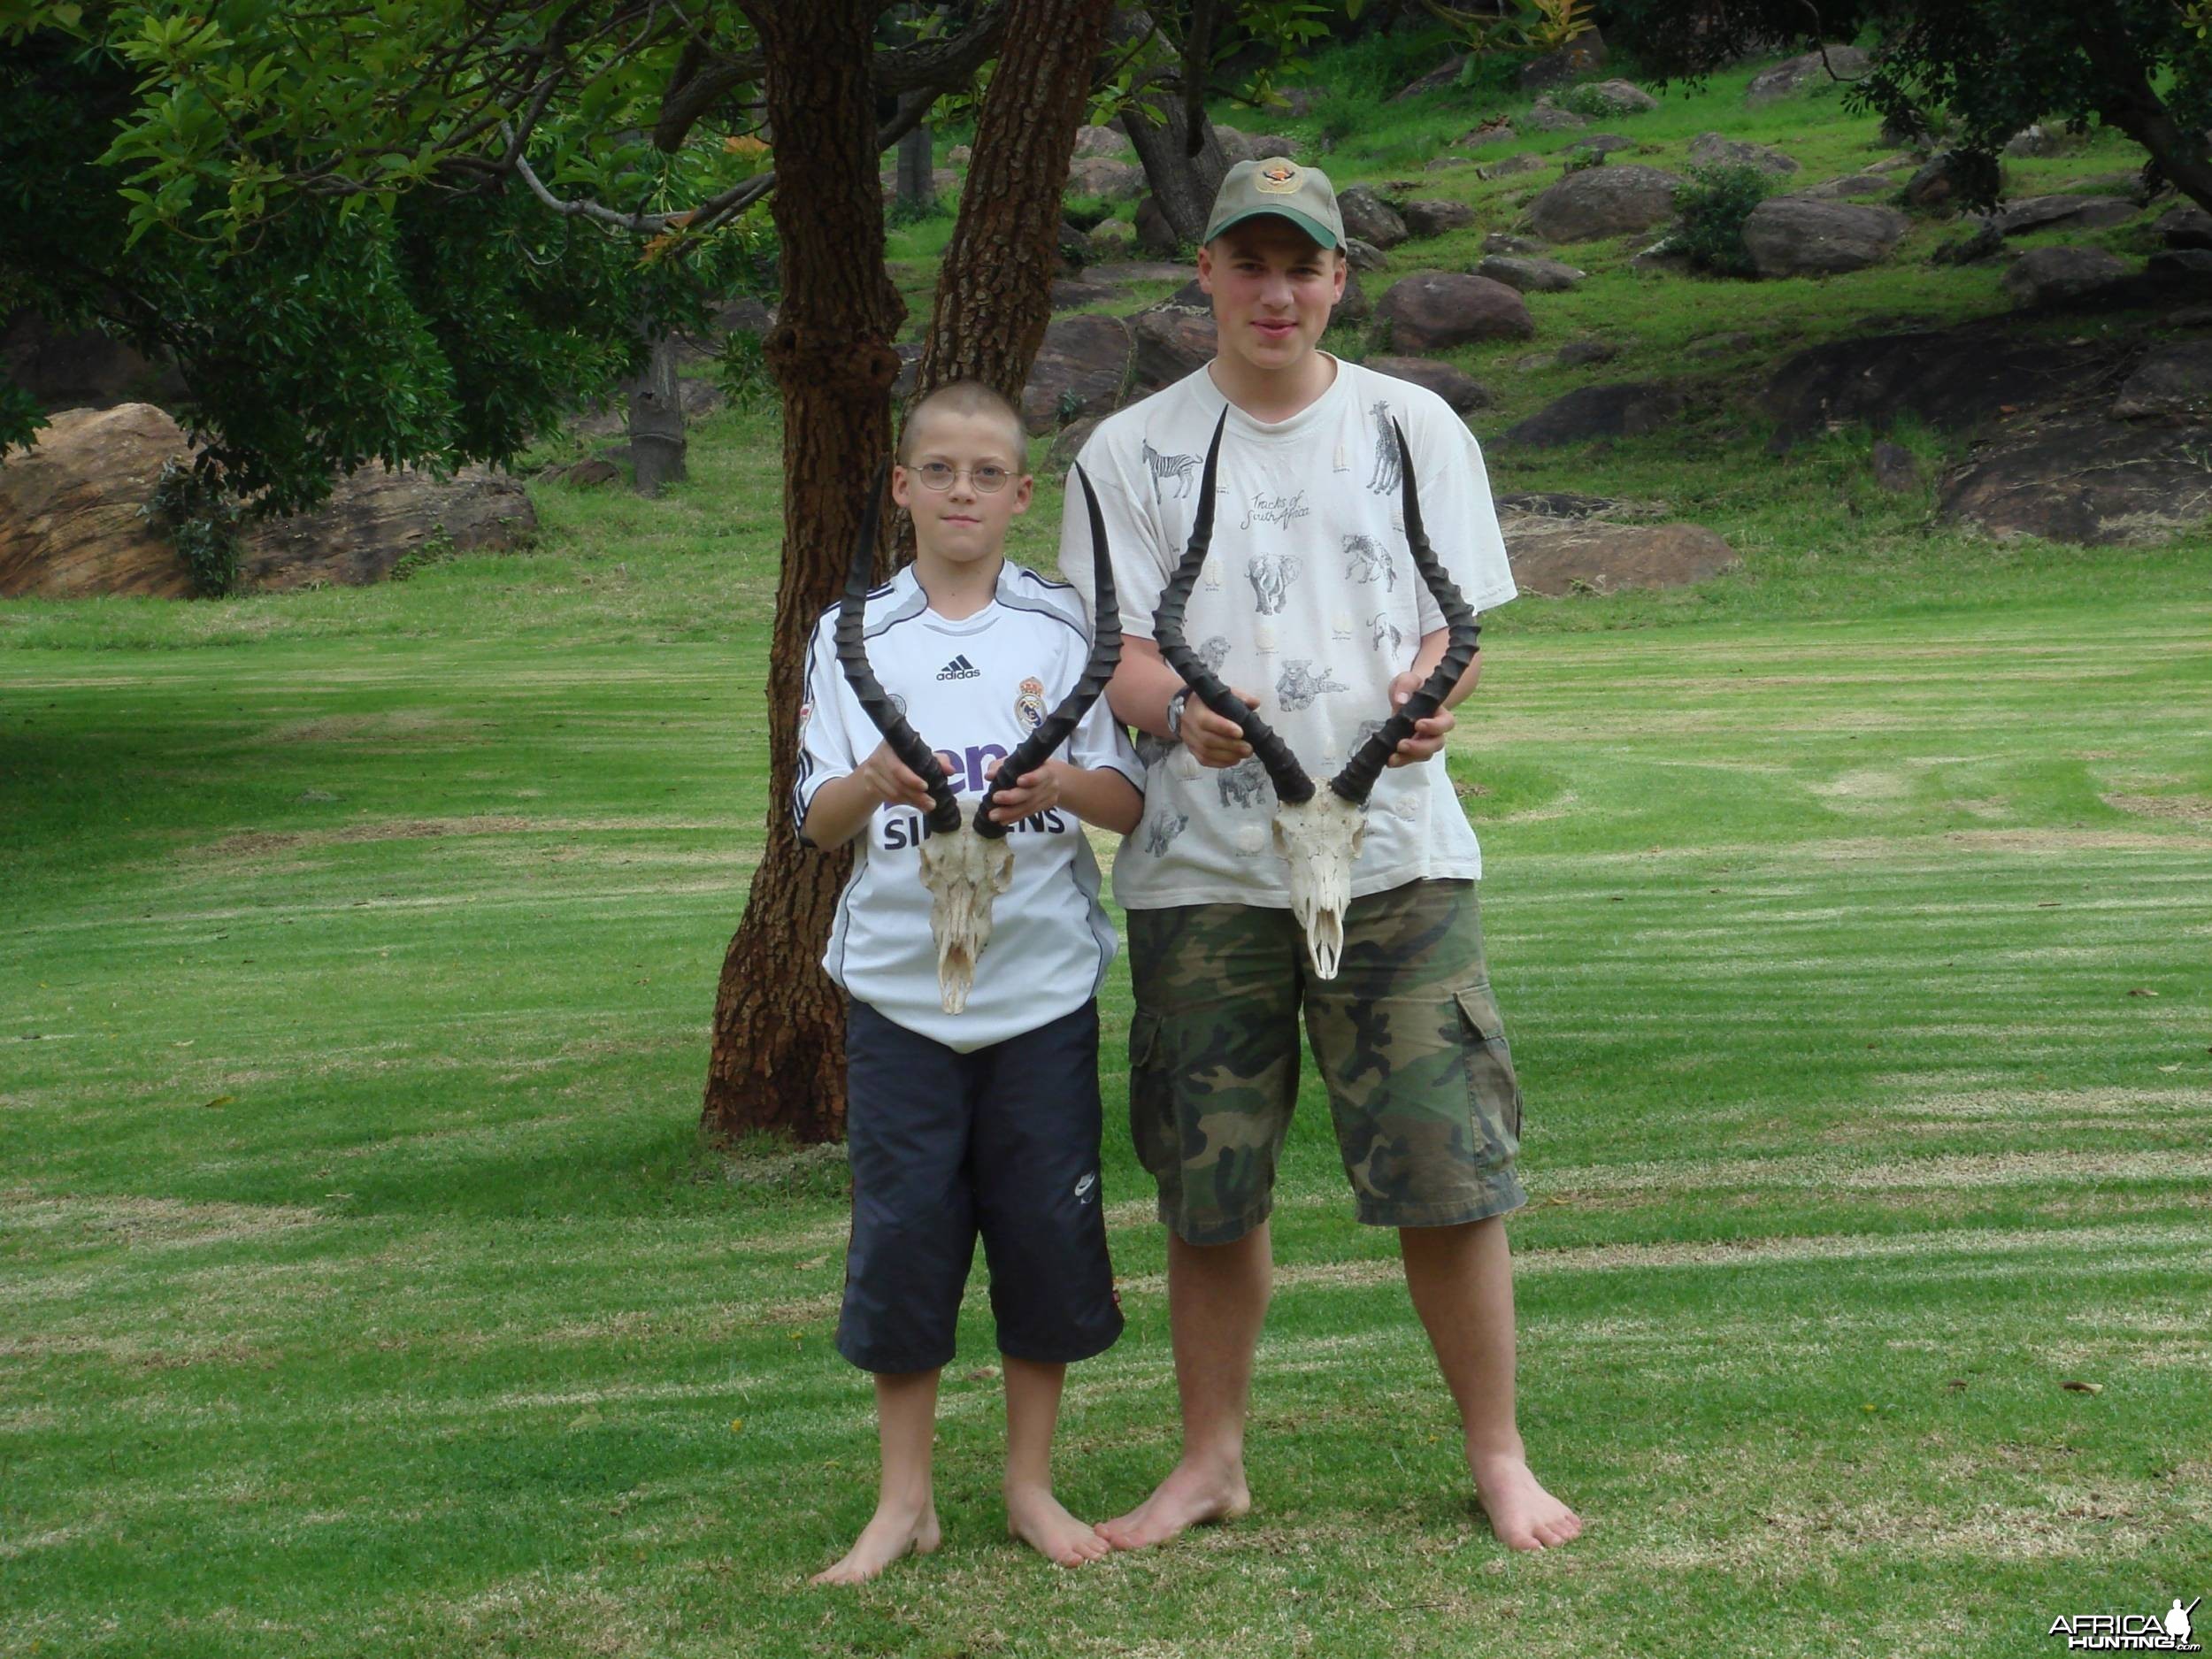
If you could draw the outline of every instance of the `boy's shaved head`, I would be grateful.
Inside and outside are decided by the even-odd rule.
[[[1009,457],[1018,473],[1026,472],[1026,438],[1020,414],[1010,399],[987,384],[978,380],[960,380],[943,385],[921,400],[908,412],[896,449],[896,458],[902,465],[911,465],[919,434],[926,417],[933,413],[988,417],[1004,421],[1010,439]]]

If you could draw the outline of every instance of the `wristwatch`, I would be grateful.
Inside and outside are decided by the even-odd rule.
[[[1172,741],[1179,741],[1179,726],[1185,704],[1190,695],[1190,688],[1187,685],[1172,695],[1167,705],[1165,721],[1167,735]]]

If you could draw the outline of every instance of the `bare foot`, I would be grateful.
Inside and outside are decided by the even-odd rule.
[[[1095,1531],[1114,1548],[1126,1550],[1148,1548],[1172,1540],[1190,1526],[1238,1518],[1248,1511],[1251,1499],[1240,1466],[1202,1468],[1186,1462],[1178,1465],[1143,1504],[1123,1517],[1099,1524]]]
[[[1522,1454],[1470,1454],[1469,1462],[1479,1499],[1499,1540],[1510,1548],[1524,1551],[1555,1548],[1579,1536],[1583,1525],[1580,1517],[1540,1486]]]
[[[926,1504],[918,1509],[880,1507],[846,1556],[810,1580],[812,1585],[855,1585],[874,1579],[893,1562],[907,1555],[927,1555],[939,1548],[942,1533],[933,1505]]]
[[[1049,1560],[1064,1568],[1077,1567],[1110,1553],[1110,1548],[1094,1528],[1071,1515],[1047,1487],[1009,1488],[1005,1495],[1010,1532],[1031,1545]]]

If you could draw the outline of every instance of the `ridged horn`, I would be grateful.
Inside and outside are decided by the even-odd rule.
[[[1054,710],[1002,763],[972,820],[977,833],[994,840],[1006,835],[1011,826],[997,823],[989,817],[1002,790],[1016,787],[1019,779],[1052,755],[1070,737],[1104,690],[1120,659],[1122,635],[1102,511],[1090,480],[1079,464],[1074,469],[1086,497],[1092,537],[1095,573],[1094,625],[1092,651],[1083,674]]]
[[[943,833],[957,830],[962,818],[955,794],[938,758],[910,725],[872,672],[864,649],[864,613],[872,581],[880,507],[890,465],[887,457],[878,472],[867,500],[835,631],[838,660],[864,712],[891,747],[895,756],[924,780],[933,802],[926,818],[932,832]]]
[[[1423,685],[1367,740],[1331,781],[1330,787],[1351,804],[1364,804],[1398,744],[1412,733],[1417,721],[1433,713],[1466,671],[1478,649],[1479,623],[1435,555],[1426,537],[1420,515],[1413,461],[1402,427],[1394,419],[1392,424],[1400,455],[1403,524],[1414,565],[1443,613],[1449,634],[1445,652]]]
[[[1186,553],[1162,596],[1154,618],[1155,639],[1163,659],[1182,677],[1195,697],[1217,714],[1235,723],[1266,770],[1280,803],[1295,805],[1312,799],[1316,787],[1285,742],[1188,648],[1184,637],[1184,618],[1187,603],[1207,557],[1212,534],[1217,466],[1227,413],[1225,406],[1209,445],[1200,489],[1200,503]]]

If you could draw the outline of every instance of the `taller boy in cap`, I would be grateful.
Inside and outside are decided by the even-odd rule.
[[[1336,979],[1312,973],[1271,836],[1271,786],[1236,726],[1193,699],[1149,637],[1151,616],[1192,533],[1209,439],[1226,406],[1211,550],[1187,613],[1191,644],[1315,772],[1333,771],[1442,657],[1446,625],[1407,550],[1394,420],[1405,429],[1423,516],[1438,556],[1471,606],[1487,610],[1516,595],[1477,443],[1434,394],[1316,349],[1346,279],[1345,239],[1332,184],[1319,171],[1275,157],[1233,166],[1216,200],[1197,268],[1218,327],[1212,363],[1101,425],[1079,457],[1105,505],[1126,641],[1108,698],[1148,764],[1147,814],[1115,864],[1115,895],[1126,910],[1137,1009],[1130,1036],[1132,1129],[1170,1230],[1168,1288],[1184,1438],[1181,1461],[1142,1506],[1097,1531],[1118,1548],[1143,1548],[1248,1508],[1242,1439],[1254,1355],[1271,1288],[1270,1214],[1275,1171],[1297,1093],[1302,1006],[1362,1222],[1398,1228],[1408,1286],[1460,1412],[1475,1490],[1501,1540],[1518,1549],[1564,1544],[1582,1524],[1533,1479],[1515,1424],[1512,1270],[1502,1217],[1525,1200],[1514,1171],[1522,1104],[1480,941],[1478,847],[1439,755],[1481,666],[1479,655],[1440,710],[1401,746],[1371,796]],[[1088,599],[1093,577],[1078,550],[1064,572]],[[1071,518],[1063,549],[1092,545]]]

